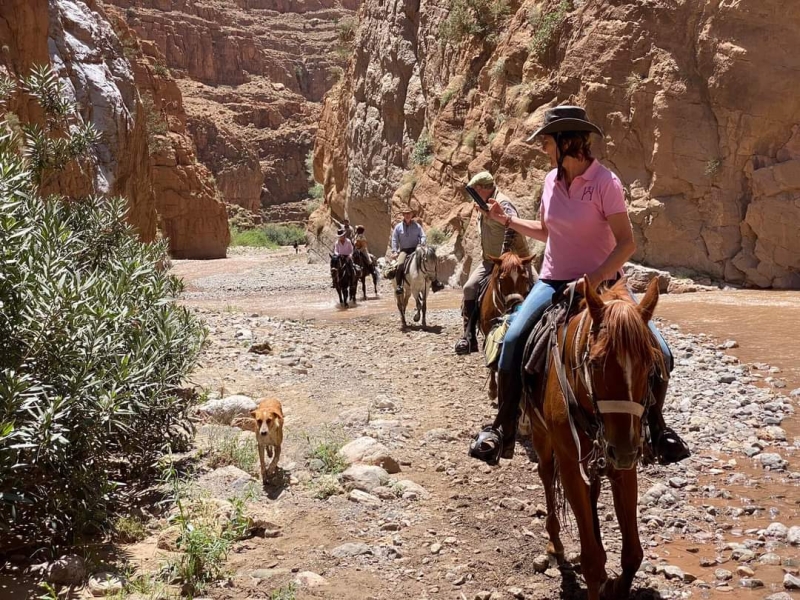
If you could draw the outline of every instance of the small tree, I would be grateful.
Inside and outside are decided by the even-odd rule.
[[[37,197],[39,184],[72,161],[89,160],[97,135],[91,127],[74,122],[74,112],[52,70],[39,67],[22,85],[40,103],[47,117],[44,128],[23,124],[24,139],[9,129],[5,113],[0,116],[0,436],[0,535],[0,549],[8,534],[31,543],[69,540],[76,533],[96,530],[105,523],[125,484],[146,475],[168,446],[186,442],[191,431],[188,412],[193,399],[178,388],[197,360],[205,336],[203,326],[185,309],[171,302],[181,290],[181,282],[164,270],[166,243],[142,244],[125,220],[126,205],[123,199]]]

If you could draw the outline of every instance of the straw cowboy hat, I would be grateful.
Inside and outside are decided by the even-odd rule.
[[[589,121],[586,112],[583,108],[575,106],[557,106],[546,111],[544,117],[544,124],[525,140],[531,143],[537,136],[545,134],[554,134],[569,131],[587,131],[603,136],[602,130],[596,125]]]

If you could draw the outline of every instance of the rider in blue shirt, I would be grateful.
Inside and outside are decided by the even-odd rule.
[[[420,224],[413,220],[415,215],[413,208],[405,207],[402,212],[403,220],[394,227],[391,242],[392,258],[396,259],[397,268],[395,277],[397,286],[395,294],[402,295],[403,291],[404,271],[404,267],[406,258],[409,254],[414,252],[418,245],[424,245],[426,241],[426,236]]]

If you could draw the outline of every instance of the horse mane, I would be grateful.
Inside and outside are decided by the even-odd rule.
[[[499,273],[502,275],[510,275],[512,272],[523,269],[522,259],[514,252],[509,252],[502,253]]]
[[[593,349],[593,354],[600,355],[612,352],[621,360],[625,354],[642,360],[645,368],[649,369],[658,364],[662,369],[663,356],[652,332],[637,309],[637,305],[629,295],[625,279],[621,279],[613,287],[601,293],[601,298],[605,304],[603,311],[603,324],[607,334],[600,338]]]

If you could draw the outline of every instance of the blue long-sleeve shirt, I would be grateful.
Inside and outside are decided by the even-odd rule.
[[[403,220],[395,226],[392,237],[392,251],[396,253],[403,249],[411,249],[416,248],[419,244],[424,244],[426,240],[426,236],[421,226],[415,221],[410,222],[407,226]]]

